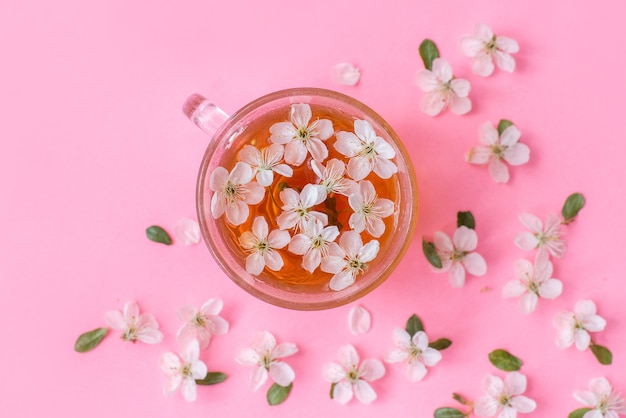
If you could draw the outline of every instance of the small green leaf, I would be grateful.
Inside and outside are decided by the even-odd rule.
[[[146,235],[149,240],[167,245],[171,245],[172,241],[170,236],[163,228],[159,226],[154,225],[146,228]]]
[[[458,212],[457,215],[457,227],[465,226],[470,229],[475,229],[475,220],[471,212],[469,211],[465,211],[467,212]]]
[[[435,349],[439,351],[444,350],[451,346],[452,343],[451,340],[445,338],[441,338],[429,343],[428,346]]]
[[[280,192],[287,188],[291,188],[290,187],[287,182],[279,182],[277,186],[278,193],[279,192]]]
[[[419,54],[423,61],[425,68],[432,71],[432,64],[435,59],[440,57],[439,51],[437,47],[432,40],[428,39],[424,39],[419,47]]]
[[[584,196],[580,193],[572,193],[566,200],[563,206],[561,213],[566,224],[572,222],[577,215],[579,211],[583,208],[585,204],[585,200]]]
[[[584,408],[580,408],[573,411],[568,415],[568,418],[581,418],[588,412],[592,410],[591,408],[587,408],[583,407]]]
[[[590,346],[591,351],[595,356],[598,361],[603,365],[608,365],[612,364],[612,355],[611,351],[607,348],[598,344],[592,343]]]
[[[466,414],[465,414],[461,411],[457,409],[448,407],[443,407],[435,410],[434,415],[435,418],[462,418],[466,417]]]
[[[220,383],[225,381],[228,377],[229,376],[222,372],[208,372],[206,376],[202,379],[197,379],[195,380],[196,384],[201,385],[212,385]]]
[[[499,135],[502,135],[503,131],[510,126],[514,124],[510,121],[505,119],[503,119],[499,121],[497,129]]]
[[[437,253],[433,242],[429,242],[423,239],[422,244],[423,251],[426,258],[429,263],[436,268],[442,268],[442,262],[440,257]]]
[[[267,393],[267,400],[269,405],[277,405],[282,403],[286,400],[290,393],[293,387],[293,383],[291,383],[287,386],[281,386],[276,383],[274,383],[269,389]]]
[[[489,353],[489,359],[492,364],[499,369],[505,371],[519,371],[523,363],[520,359],[506,351],[502,349],[497,349]]]
[[[332,383],[330,389],[330,398],[333,399],[334,399],[334,392],[335,386],[338,384],[336,383]]]
[[[453,399],[460,403],[464,405],[469,405],[471,402],[463,397],[463,396],[457,393],[453,393],[452,395]]]
[[[407,321],[405,328],[406,332],[412,337],[419,331],[424,331],[424,328],[422,322],[419,317],[415,314],[413,314]]]
[[[78,352],[87,352],[97,347],[107,334],[109,329],[105,328],[97,328],[93,330],[82,334],[77,338],[74,346],[74,350]]]

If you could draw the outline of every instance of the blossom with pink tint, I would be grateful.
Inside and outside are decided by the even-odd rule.
[[[575,345],[578,350],[583,351],[587,349],[591,343],[591,338],[589,332],[601,332],[606,326],[606,320],[596,313],[596,306],[594,302],[590,300],[582,300],[577,302],[573,312],[566,311],[557,315],[554,320],[554,325],[557,330],[557,337],[556,342],[558,347],[563,349]]]
[[[220,166],[216,167],[211,173],[209,183],[210,189],[214,192],[211,201],[211,211],[212,215],[215,219],[219,218],[225,213],[228,221],[232,224],[236,226],[240,225],[248,219],[249,213],[248,205],[255,205],[261,202],[265,195],[265,188],[256,182],[251,180],[254,178],[254,171],[249,164],[242,162],[238,162],[230,173],[224,168]]]
[[[387,352],[385,356],[385,361],[389,363],[404,363],[405,366],[404,371],[407,378],[412,382],[416,382],[422,380],[427,373],[427,366],[432,367],[438,364],[442,357],[440,352],[433,348],[429,347],[429,341],[428,337],[424,331],[417,331],[412,338],[407,331],[401,328],[395,328],[393,334],[393,340],[396,347]]]
[[[267,222],[263,216],[258,216],[253,220],[252,231],[246,231],[239,237],[239,241],[243,249],[250,253],[246,258],[246,271],[250,274],[259,276],[266,266],[273,271],[278,271],[283,267],[284,263],[280,253],[275,250],[284,248],[290,242],[290,236],[288,232],[284,230],[275,230],[269,231],[269,227]]]
[[[515,68],[515,59],[510,55],[519,52],[519,45],[514,39],[503,36],[496,36],[488,25],[480,23],[475,26],[473,35],[461,37],[461,48],[463,53],[467,56],[473,58],[472,63],[472,69],[474,73],[480,76],[486,77],[492,74],[495,68],[494,63],[501,69],[508,72],[513,72]]]
[[[303,229],[308,221],[315,218],[321,221],[323,226],[328,225],[328,215],[321,212],[312,210],[312,207],[323,202],[326,198],[326,194],[319,185],[307,184],[300,193],[291,188],[286,188],[280,192],[279,197],[284,206],[280,206],[283,211],[276,219],[280,229],[283,230],[294,228],[297,232]]]
[[[514,239],[514,243],[521,249],[528,251],[538,249],[538,253],[537,257],[547,257],[550,255],[556,258],[562,258],[567,248],[563,239],[562,220],[560,216],[556,214],[549,215],[544,225],[540,219],[534,215],[527,213],[523,213],[519,218],[522,224],[530,230],[518,234]]]
[[[442,267],[439,271],[448,272],[449,281],[452,287],[458,288],[463,287],[465,280],[466,272],[476,276],[481,276],[486,274],[487,268],[486,262],[480,254],[473,252],[476,248],[478,239],[475,230],[462,226],[455,230],[452,239],[444,232],[438,231],[434,233],[434,245],[437,253],[441,259]]]
[[[574,392],[573,397],[587,407],[592,409],[584,414],[581,418],[617,418],[621,415],[626,415],[626,404],[624,398],[614,391],[611,385],[607,379],[603,377],[591,379],[589,383],[589,390],[578,390]]]
[[[293,236],[289,243],[289,251],[295,254],[303,256],[302,267],[312,274],[320,264],[322,259],[329,255],[329,246],[339,235],[339,230],[335,225],[324,227],[319,219],[311,218],[305,224],[303,231]]]
[[[161,342],[163,338],[163,334],[159,329],[159,325],[156,319],[152,314],[146,313],[141,314],[137,302],[130,301],[125,304],[123,312],[116,310],[107,311],[105,315],[105,320],[113,329],[122,330],[121,340],[126,341],[134,342],[139,341],[150,344],[156,344]]]
[[[432,64],[432,70],[425,69],[418,71],[416,79],[417,85],[426,93],[421,103],[421,108],[423,112],[430,116],[436,116],[447,107],[454,113],[460,115],[467,113],[471,110],[472,105],[468,96],[471,88],[469,80],[454,77],[452,68],[448,62],[441,58],[435,58]]]
[[[358,184],[358,188],[348,198],[349,205],[354,212],[349,219],[349,226],[355,231],[360,233],[365,230],[375,238],[379,238],[385,231],[385,222],[381,219],[391,216],[394,212],[395,206],[393,201],[383,198],[379,198],[373,185],[370,181],[364,180]]]
[[[485,395],[477,399],[474,403],[474,414],[479,417],[515,418],[518,413],[529,413],[534,411],[537,405],[535,401],[523,395],[526,390],[527,382],[526,377],[522,374],[518,372],[511,372],[505,377],[504,381],[497,376],[489,375],[483,380],[483,388]]]
[[[552,277],[553,269],[552,263],[546,258],[538,257],[535,261],[534,265],[529,261],[525,259],[517,260],[515,264],[515,271],[516,279],[509,282],[503,287],[502,294],[504,298],[516,297],[520,297],[520,308],[522,312],[527,314],[533,312],[536,308],[539,298],[550,299],[554,299],[562,293],[563,286],[561,281]]]
[[[368,263],[376,257],[380,248],[380,243],[376,240],[372,240],[364,245],[358,232],[352,230],[347,231],[342,234],[338,245],[334,242],[329,245],[329,255],[322,259],[321,268],[322,271],[333,274],[329,284],[330,289],[337,291],[345,289],[356,281],[356,277],[364,271]]]
[[[166,375],[166,381],[162,389],[166,395],[170,395],[180,388],[184,399],[189,402],[195,401],[197,397],[197,393],[196,380],[205,378],[207,374],[207,367],[205,363],[199,359],[200,348],[197,340],[192,340],[184,345],[179,355],[169,352],[162,355],[160,359],[160,365],[162,370]]]
[[[268,187],[274,182],[274,173],[284,177],[291,177],[293,174],[293,170],[289,165],[282,163],[284,151],[284,146],[277,144],[270,144],[269,146],[260,150],[251,145],[245,145],[240,154],[241,161],[250,165],[256,173],[256,180],[261,186]]]
[[[197,340],[201,349],[207,348],[213,336],[226,334],[229,330],[229,323],[219,315],[223,308],[223,303],[221,299],[215,298],[211,298],[202,305],[199,310],[194,305],[187,305],[177,310],[177,316],[185,324],[178,330],[176,338],[182,345],[194,339]]]

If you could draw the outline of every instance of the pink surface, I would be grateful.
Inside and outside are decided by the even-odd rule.
[[[580,406],[571,395],[593,377],[606,376],[617,390],[626,393],[623,254],[625,177],[623,121],[626,102],[622,72],[625,66],[623,7],[617,0],[594,6],[589,2],[403,1],[368,2],[323,0],[311,3],[276,0],[261,2],[150,2],[33,1],[0,4],[2,151],[0,170],[0,214],[1,218],[0,291],[3,373],[0,383],[0,417],[261,416],[430,416],[438,406],[454,406],[452,391],[474,399],[482,394],[481,381],[488,373],[505,376],[487,361],[487,352],[505,347],[525,361],[521,371],[529,377],[527,395],[538,402],[533,417],[562,417]],[[354,337],[347,327],[350,305],[324,312],[288,312],[253,299],[225,278],[203,245],[162,247],[145,239],[145,227],[156,223],[171,231],[181,217],[195,217],[194,189],[198,166],[208,138],[182,116],[181,105],[190,92],[203,93],[230,113],[258,96],[279,89],[304,85],[336,89],[369,104],[393,125],[411,152],[420,185],[420,219],[409,254],[386,283],[358,303],[373,313],[372,331]],[[335,360],[338,346],[352,342],[363,356],[380,358],[392,347],[392,331],[414,313],[420,315],[431,338],[448,337],[454,342],[422,382],[409,383],[398,365],[388,365],[385,377],[373,384],[380,397],[369,407],[354,401],[343,407],[329,399],[329,384],[320,377],[323,365]],[[502,299],[501,287],[513,277],[514,260],[531,256],[513,245],[513,237],[524,229],[517,219],[523,211],[543,217],[560,210],[565,197],[576,190],[584,194],[588,203],[567,234],[568,253],[555,263],[555,275],[565,283],[561,298],[542,302],[532,315],[520,314],[516,299]],[[160,353],[176,350],[177,308],[187,304],[199,305],[211,297],[222,297],[231,332],[216,338],[202,356],[210,370],[224,371],[231,377],[220,385],[200,388],[196,403],[161,395]],[[480,252],[488,262],[488,274],[469,278],[463,289],[451,289],[445,275],[433,273],[421,251],[421,238],[439,230],[451,233],[458,210],[471,210],[476,218]],[[292,395],[282,406],[268,407],[264,388],[254,393],[248,388],[249,369],[234,362],[235,355],[263,328],[301,348],[289,361],[297,375]],[[422,65],[416,49],[424,37],[435,41],[457,75],[472,82],[473,111],[462,117],[447,112],[433,119],[418,110],[422,94],[413,81]],[[463,162],[464,153],[477,143],[480,124],[505,118],[515,121],[531,151],[531,163],[514,169],[507,185],[493,183],[486,170]],[[78,334],[104,324],[104,313],[133,299],[156,316],[166,337],[160,345],[122,343],[113,331],[95,351],[81,355],[72,350]],[[591,353],[557,349],[552,318],[581,299],[593,299],[609,325],[594,338],[614,352],[613,366],[600,366]],[[488,23],[495,32],[518,39],[517,69],[512,75],[499,71],[486,80],[471,74],[470,61],[460,52],[459,41],[478,22]],[[356,87],[334,86],[330,71],[337,62],[349,60],[363,71]]]

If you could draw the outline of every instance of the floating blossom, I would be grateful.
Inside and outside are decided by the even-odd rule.
[[[404,373],[411,382],[416,382],[422,380],[427,373],[427,367],[432,367],[438,364],[442,357],[440,352],[433,348],[429,347],[429,341],[428,337],[424,331],[417,331],[412,338],[407,331],[401,328],[394,328],[393,340],[396,347],[387,352],[385,356],[385,361],[389,363],[397,363],[401,362],[405,363]]]
[[[518,372],[511,372],[506,376],[504,381],[497,376],[489,375],[483,380],[483,388],[485,395],[477,399],[474,404],[474,415],[482,417],[515,418],[518,412],[523,413],[528,413],[533,412],[536,408],[536,402],[528,397],[521,395],[526,391],[527,382],[526,377],[522,374]]]
[[[520,138],[521,134],[518,128],[513,125],[508,126],[499,136],[497,129],[489,121],[481,127],[480,134],[480,139],[483,145],[476,146],[470,150],[465,159],[472,164],[483,165],[487,165],[489,173],[495,182],[504,183],[509,182],[509,170],[505,163],[515,166],[524,164],[529,161],[530,150],[526,145],[518,142]]]
[[[367,268],[367,264],[376,257],[381,246],[377,240],[371,240],[367,244],[363,245],[361,237],[359,233],[351,230],[343,233],[340,238],[339,245],[335,243],[331,243],[329,247],[329,255],[322,260],[321,266],[321,270],[325,272],[334,274],[330,281],[330,288],[336,291],[343,290],[354,283],[357,275],[361,273]]]
[[[174,228],[174,233],[177,239],[185,245],[190,245],[199,243],[201,238],[200,229],[197,221],[190,219],[184,218],[177,222]]]
[[[351,228],[360,233],[366,230],[371,235],[376,238],[380,237],[385,232],[385,223],[381,220],[393,214],[395,205],[390,199],[378,198],[376,191],[373,185],[370,181],[364,180],[358,184],[358,189],[348,197],[349,204],[354,212],[349,219],[349,224]]]
[[[520,248],[527,251],[535,249],[538,249],[538,257],[546,257],[548,254],[560,259],[564,254],[566,250],[566,244],[562,239],[561,218],[556,214],[549,215],[544,226],[540,219],[534,215],[527,213],[523,213],[519,218],[522,224],[530,230],[517,235],[514,240],[515,244]]]
[[[328,155],[328,149],[323,141],[329,138],[333,135],[334,131],[331,120],[325,119],[318,119],[310,123],[312,116],[312,112],[309,104],[292,104],[290,111],[290,122],[280,122],[273,124],[270,128],[271,137],[270,141],[276,144],[285,145],[285,162],[292,165],[297,166],[301,165],[304,161],[308,153],[317,161],[324,161]]]
[[[353,335],[358,335],[367,333],[370,329],[371,325],[371,316],[369,312],[364,308],[360,306],[354,306],[349,313],[348,321],[350,330]]]
[[[603,377],[590,379],[589,390],[581,390],[575,391],[573,395],[575,399],[587,407],[592,409],[584,414],[581,418],[618,418],[619,415],[626,414],[626,408],[624,399],[618,393],[614,392],[612,387],[608,380]]]
[[[123,331],[121,337],[122,341],[129,341],[134,343],[140,341],[150,344],[156,344],[161,342],[163,338],[163,334],[159,329],[159,325],[155,317],[148,313],[140,314],[138,303],[134,301],[130,301],[125,304],[123,312],[117,310],[113,310],[106,312],[105,317],[106,322],[113,328]]]
[[[357,84],[360,78],[360,71],[353,64],[346,62],[335,64],[332,70],[332,78],[335,83],[342,85],[353,86]]]
[[[522,312],[527,314],[532,312],[536,309],[538,298],[553,299],[559,296],[562,292],[563,286],[561,281],[551,277],[553,272],[553,264],[546,258],[537,257],[533,266],[530,261],[523,259],[517,260],[515,264],[515,273],[517,278],[507,283],[502,290],[503,297],[517,297],[521,296],[520,303],[520,308]]]
[[[219,315],[223,307],[223,303],[221,299],[213,298],[203,304],[199,311],[195,306],[189,305],[183,307],[177,310],[177,317],[185,323],[178,331],[176,337],[181,344],[184,344],[191,340],[196,339],[202,349],[206,348],[209,344],[213,336],[226,334],[229,329],[229,323]]]
[[[326,195],[320,188],[312,184],[307,184],[299,194],[295,189],[287,188],[281,191],[279,196],[283,204],[281,208],[283,211],[276,219],[280,229],[284,230],[294,228],[298,231],[304,228],[305,224],[311,219],[316,218],[320,220],[324,226],[328,224],[328,216],[321,212],[311,210],[312,207],[322,202],[326,199]]]
[[[557,329],[557,337],[556,342],[558,347],[562,349],[567,348],[574,344],[578,350],[583,351],[587,349],[591,343],[591,338],[588,332],[598,332],[604,330],[607,321],[596,313],[596,306],[594,302],[590,300],[577,301],[574,312],[563,312],[555,316],[554,325]]]
[[[276,384],[284,387],[288,386],[295,380],[295,373],[291,367],[285,361],[278,360],[293,355],[299,350],[296,345],[292,343],[282,343],[278,344],[274,336],[266,330],[258,333],[251,346],[242,350],[236,359],[239,364],[255,367],[250,376],[250,384],[253,391],[258,390],[267,380],[269,375]]]
[[[473,252],[477,245],[477,236],[476,231],[465,226],[461,226],[455,231],[451,240],[448,235],[440,231],[434,232],[434,243],[436,250],[442,261],[442,267],[439,271],[448,272],[449,281],[452,286],[457,288],[464,287],[466,270],[471,274],[477,276],[481,276],[486,273],[487,267],[485,260],[480,254]]]
[[[306,222],[302,232],[292,237],[288,248],[290,252],[299,255],[303,255],[302,267],[312,274],[320,264],[322,259],[329,255],[329,246],[339,235],[339,231],[336,225],[324,227],[321,221],[315,218],[311,218]]]
[[[290,237],[289,232],[282,230],[274,230],[268,233],[268,224],[263,216],[256,216],[253,222],[252,231],[246,231],[239,237],[239,241],[244,250],[251,252],[246,258],[246,270],[249,274],[258,275],[262,272],[265,266],[274,271],[278,271],[283,267],[284,262],[280,254],[276,250],[281,249],[289,243]]]
[[[475,26],[473,36],[464,36],[461,40],[461,48],[463,53],[467,56],[473,58],[472,65],[472,69],[474,73],[480,76],[486,77],[492,74],[494,70],[494,62],[501,69],[508,72],[513,72],[515,68],[515,60],[510,54],[518,53],[519,49],[518,43],[514,39],[507,37],[494,35],[490,27],[485,24],[480,23]]]
[[[245,145],[242,150],[240,156],[241,160],[251,166],[256,171],[256,180],[261,186],[268,187],[274,182],[274,172],[285,177],[291,177],[293,174],[293,169],[286,164],[281,163],[284,152],[284,146],[277,144],[270,144],[269,146],[260,150],[251,145]]]
[[[368,382],[374,381],[384,376],[385,370],[383,363],[377,359],[365,359],[361,364],[357,351],[353,346],[348,344],[340,347],[338,354],[339,363],[331,363],[326,365],[323,370],[323,375],[324,379],[334,384],[331,395],[333,399],[343,405],[350,401],[354,395],[361,403],[368,404],[376,399],[376,393]]]
[[[454,77],[451,67],[448,62],[441,58],[435,58],[432,64],[432,70],[423,69],[418,72],[416,80],[419,87],[426,93],[421,103],[421,108],[428,116],[437,116],[446,106],[454,113],[460,115],[467,113],[471,110],[471,102],[468,96],[471,88],[469,81],[467,80]]]
[[[345,177],[346,167],[344,163],[340,160],[332,158],[328,161],[325,167],[321,163],[314,160],[311,161],[311,167],[313,171],[319,179],[319,185],[323,187],[324,192],[328,195],[334,193],[349,196],[357,186],[356,182]]]
[[[373,171],[382,179],[387,179],[397,172],[397,166],[390,160],[395,157],[395,151],[385,140],[377,135],[370,123],[364,120],[356,120],[354,123],[354,133],[350,132],[342,131],[336,133],[336,140],[334,146],[337,151],[350,159],[348,163],[348,174],[354,180],[359,181],[363,179]]]
[[[181,387],[182,394],[185,400],[190,402],[196,400],[197,395],[196,380],[205,378],[207,374],[207,365],[199,359],[200,348],[197,340],[190,340],[182,349],[179,356],[170,352],[163,354],[160,359],[160,365],[162,370],[166,375],[166,381],[163,387],[163,391],[167,395],[171,394]]]
[[[228,221],[234,225],[237,226],[246,221],[249,215],[249,210],[248,205],[254,205],[260,203],[265,194],[265,189],[259,184],[252,180],[254,176],[254,171],[249,164],[238,162],[230,173],[224,168],[220,166],[214,169],[210,176],[210,188],[214,193],[211,200],[211,210],[212,216],[216,219],[220,217],[225,213]]]

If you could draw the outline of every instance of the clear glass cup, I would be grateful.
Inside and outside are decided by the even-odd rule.
[[[200,226],[204,240],[216,261],[229,278],[250,294],[266,302],[285,308],[301,310],[317,310],[333,308],[355,301],[373,290],[388,278],[401,260],[411,242],[417,218],[418,194],[415,176],[409,155],[396,133],[376,112],[353,98],[337,92],[315,88],[293,88],[272,93],[255,100],[230,116],[200,95],[194,94],[189,97],[183,107],[184,114],[211,137],[201,164],[197,184],[197,211]],[[342,290],[336,291],[324,286],[309,286],[305,284],[287,284],[268,278],[264,273],[255,277],[246,271],[245,264],[246,254],[225,236],[223,229],[224,217],[215,220],[211,214],[211,200],[212,192],[209,186],[210,173],[219,165],[230,171],[236,162],[224,160],[230,148],[236,146],[239,138],[255,127],[254,122],[263,116],[297,103],[305,103],[316,108],[328,108],[348,116],[353,120],[359,119],[368,121],[379,136],[392,146],[396,154],[394,160],[397,167],[395,210],[393,216],[391,237],[381,247],[377,257],[365,271],[357,276],[355,283]],[[259,132],[260,136],[269,137],[270,132]]]

